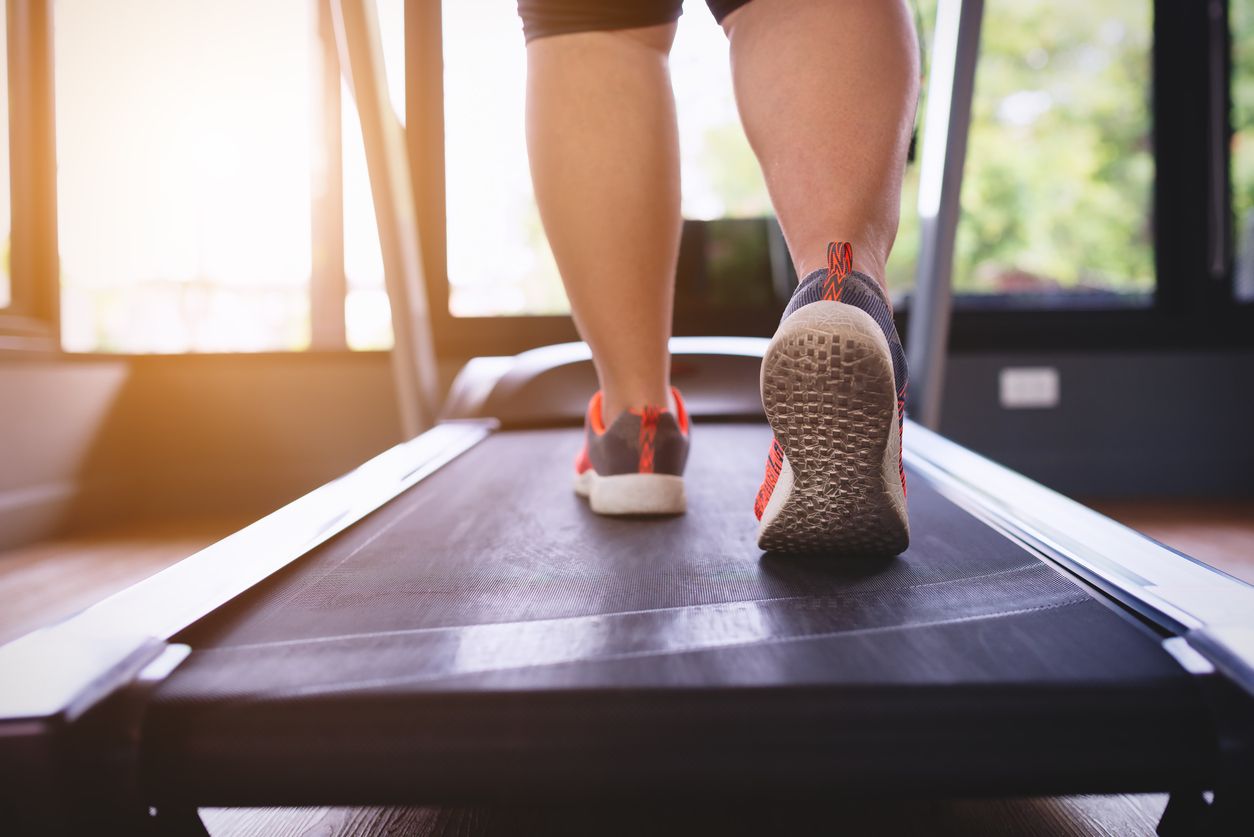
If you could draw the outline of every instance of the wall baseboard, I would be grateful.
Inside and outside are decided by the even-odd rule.
[[[16,547],[41,539],[60,530],[64,527],[79,499],[79,486],[73,482],[59,482],[8,490],[0,493],[0,550]]]

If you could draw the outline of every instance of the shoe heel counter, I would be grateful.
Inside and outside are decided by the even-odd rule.
[[[622,415],[589,448],[591,465],[600,476],[648,473],[679,476],[683,474],[688,452],[688,437],[680,428],[675,416],[668,412],[655,413],[647,421],[641,414],[628,412]]]
[[[689,450],[689,437],[681,429],[675,416],[669,413],[664,413],[658,418],[656,435],[653,442],[654,446],[652,468],[653,473],[679,476],[683,474]]]

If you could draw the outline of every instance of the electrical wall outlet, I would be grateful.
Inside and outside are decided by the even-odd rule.
[[[999,401],[1002,409],[1052,409],[1058,406],[1060,398],[1060,375],[1055,367],[1004,367],[999,372]]]

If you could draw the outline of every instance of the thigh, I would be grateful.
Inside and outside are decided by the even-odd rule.
[[[525,39],[529,42],[537,38],[582,32],[640,28],[675,22],[681,13],[682,0],[518,0],[518,10],[523,22]]]

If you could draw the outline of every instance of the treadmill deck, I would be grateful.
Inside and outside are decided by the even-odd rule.
[[[343,802],[486,800],[541,796],[749,792],[807,796],[833,788],[869,790],[892,777],[895,788],[939,792],[1153,790],[1199,776],[1211,740],[1197,689],[1151,632],[948,500],[922,477],[909,472],[912,548],[895,560],[831,560],[764,555],[756,548],[752,500],[763,470],[770,430],[759,424],[698,425],[688,470],[689,512],[683,517],[647,520],[598,517],[574,494],[570,483],[579,430],[519,431],[495,434],[358,524],[174,639],[192,645],[193,655],[158,690],[148,720],[147,763],[152,784],[223,804],[323,799],[331,788]]]

